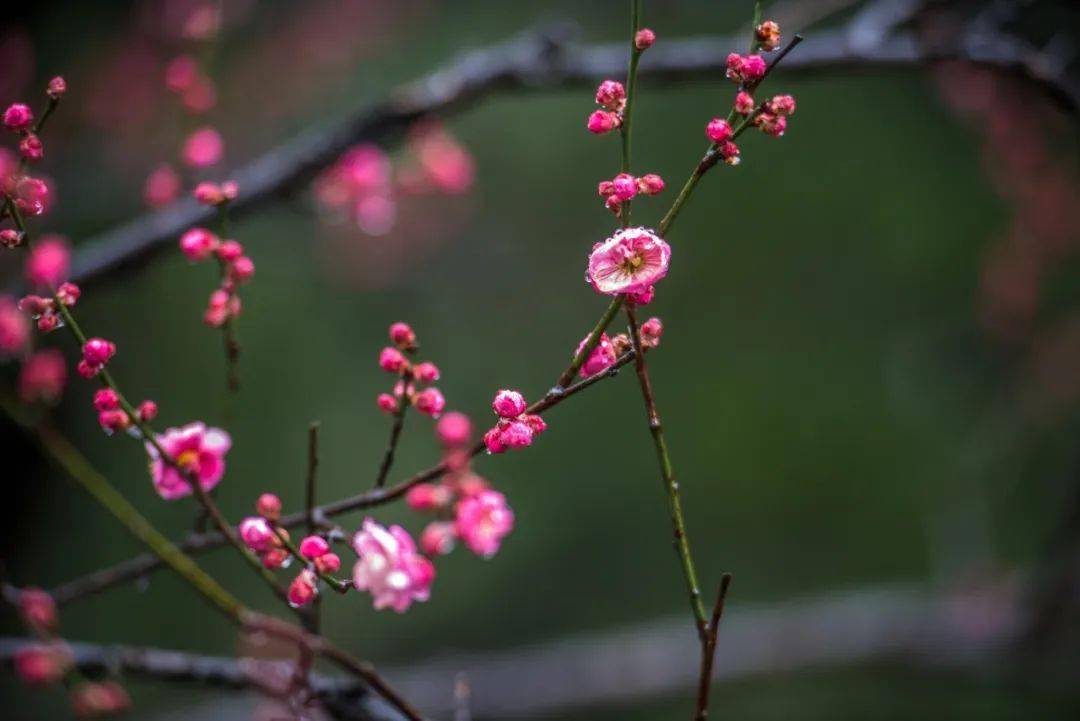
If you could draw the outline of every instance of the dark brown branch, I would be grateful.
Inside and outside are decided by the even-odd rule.
[[[145,576],[163,566],[153,554],[144,554],[52,588],[51,592],[57,603],[63,604]],[[352,511],[379,506],[400,498],[411,488],[418,484],[436,479],[448,471],[447,466],[441,462],[393,486],[376,489],[314,508],[314,515],[317,519],[328,518]],[[542,399],[531,406],[527,412],[540,414],[600,381],[613,376],[634,357],[634,352],[626,352],[611,368],[574,383],[559,395]],[[226,543],[224,536],[217,532],[192,534],[178,544],[180,550],[192,555],[218,548]],[[293,528],[306,523],[309,514],[306,510],[281,517],[280,526]],[[478,444],[470,450],[474,457],[484,450],[483,444]]]
[[[625,68],[625,44],[583,45],[572,42],[573,28],[565,24],[531,32],[505,42],[465,54],[442,69],[396,91],[387,101],[360,109],[339,124],[326,128],[313,128],[229,174],[239,183],[241,194],[229,209],[236,218],[303,187],[321,170],[329,165],[348,147],[360,141],[390,142],[420,118],[461,112],[490,95],[504,92],[549,90],[594,83],[600,79],[619,75]],[[844,27],[819,33],[802,44],[798,53],[784,61],[784,73],[915,67],[942,60],[965,60],[1022,75],[1043,87],[1073,113],[1080,112],[1080,82],[1046,53],[1021,39],[982,24],[943,47],[926,47],[912,31],[894,32],[908,17],[902,14],[871,25],[865,13]],[[74,260],[72,279],[84,285],[141,262],[172,242],[187,228],[212,222],[215,211],[186,198],[166,208],[135,219],[81,244]],[[649,51],[649,61],[640,67],[640,77],[656,81],[713,80],[723,74],[728,52],[745,44],[745,38],[737,36],[663,40]]]
[[[410,405],[404,393],[397,400],[398,406],[393,415],[393,420],[389,437],[377,474],[373,487],[380,488],[384,486],[393,464],[397,447],[400,440],[406,415]],[[413,378],[410,371],[401,379],[406,388]]]
[[[714,662],[720,623],[723,613],[728,590],[732,576],[728,572],[722,575],[717,596],[702,645],[702,653],[695,713],[695,721],[705,721],[708,715],[713,666]]]

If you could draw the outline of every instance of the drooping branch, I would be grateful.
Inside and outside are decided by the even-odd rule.
[[[152,554],[144,554],[52,588],[51,593],[58,604],[63,604],[145,576],[162,567],[160,560]],[[376,489],[313,508],[313,516],[318,519],[334,517],[349,512],[383,505],[402,497],[413,486],[439,478],[448,471],[447,465],[441,462],[391,486]],[[615,376],[621,368],[633,360],[634,352],[626,352],[612,367],[574,383],[558,394],[546,396],[528,408],[529,413],[541,414],[600,381]],[[176,545],[182,552],[192,555],[218,548],[228,542],[220,532],[193,533]],[[306,510],[283,516],[279,525],[289,529],[306,524],[310,513]],[[471,449],[473,457],[483,452],[484,444],[478,444]]]
[[[230,209],[238,217],[303,188],[321,170],[329,166],[348,147],[361,141],[390,142],[416,121],[431,116],[445,116],[467,109],[490,95],[514,91],[548,91],[588,84],[623,73],[626,60],[625,44],[590,45],[573,42],[573,25],[562,24],[528,32],[511,40],[469,52],[436,71],[394,92],[386,101],[363,108],[341,122],[328,128],[312,128],[228,175],[239,182],[241,193]],[[784,65],[784,74],[915,67],[943,60],[964,60],[1022,75],[1044,88],[1072,113],[1080,113],[1080,79],[1070,75],[1065,65],[1049,53],[984,21],[939,46],[930,46],[910,30],[900,29],[909,18],[904,12],[884,16],[864,11],[840,28],[816,33]],[[214,211],[186,198],[163,209],[142,216],[80,244],[74,259],[72,280],[81,284],[94,282],[147,259],[192,226],[213,222]],[[742,36],[666,39],[650,50],[649,61],[640,69],[640,77],[656,81],[714,80],[723,74],[728,52],[743,45]]]

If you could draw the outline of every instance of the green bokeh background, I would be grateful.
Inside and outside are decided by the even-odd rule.
[[[796,93],[799,111],[784,139],[749,138],[742,166],[710,175],[672,233],[673,265],[650,312],[663,317],[667,334],[651,362],[701,574],[711,586],[723,570],[735,573],[733,602],[769,600],[887,581],[939,584],[964,567],[987,562],[1022,567],[1037,558],[1063,494],[1057,481],[1075,466],[1074,416],[1033,431],[1015,419],[1009,396],[1018,376],[1012,352],[982,331],[975,316],[981,259],[1012,213],[983,175],[979,140],[941,105],[929,75],[915,70],[776,79],[771,87]],[[496,97],[447,121],[478,161],[473,215],[442,246],[375,290],[329,278],[314,214],[305,199],[288,200],[234,225],[259,267],[240,324],[243,390],[229,411],[223,406],[221,342],[199,319],[212,279],[174,253],[86,293],[79,307],[85,327],[118,342],[114,371],[135,397],[153,396],[167,425],[197,419],[228,426],[235,443],[218,497],[229,516],[240,518],[260,490],[275,489],[291,509],[301,505],[307,422],[322,420],[322,499],[357,493],[370,484],[389,425],[371,401],[388,383],[374,362],[390,320],[408,319],[420,333],[425,355],[440,364],[449,405],[482,419],[494,389],[512,386],[540,396],[604,303],[581,283],[585,253],[612,225],[595,196],[595,180],[614,174],[617,140],[592,138],[581,128],[591,100],[584,91]],[[529,451],[478,460],[477,469],[508,494],[519,522],[503,550],[487,563],[461,550],[441,561],[433,599],[402,616],[373,612],[363,598],[328,599],[325,628],[349,647],[380,663],[401,664],[439,652],[502,648],[686,611],[666,513],[633,374],[625,373],[551,412],[549,433]],[[328,122],[468,47],[504,38],[539,20],[571,16],[589,40],[619,40],[625,24],[623,2],[409,2],[384,50],[316,87],[319,102],[263,124],[239,97],[224,96],[219,114],[233,161],[249,157],[312,122]],[[727,718],[1066,718],[1080,710],[1080,697],[875,667],[753,680],[717,692]],[[17,460],[18,508],[8,513],[7,563],[16,582],[49,585],[132,554],[138,547],[51,465],[26,450],[14,429],[5,427],[4,452]],[[71,638],[231,653],[236,635],[177,580],[158,574],[145,589],[116,590],[64,610],[64,630]],[[673,88],[643,80],[636,118],[635,165],[679,184],[703,149],[702,126],[727,100],[716,78]],[[137,212],[142,175],[99,174],[95,136],[60,117],[65,153],[48,159],[65,204],[49,223],[77,241]],[[147,479],[143,455],[122,441],[103,439],[87,411],[90,388],[76,381],[56,415],[73,440],[161,529],[178,536],[192,526],[192,505],[160,502]],[[128,5],[79,4],[38,7],[19,20],[39,45],[41,76],[69,67],[125,27]],[[646,21],[664,37],[734,30],[746,17],[745,3],[647,2]],[[218,59],[223,77],[260,28],[285,22],[298,3],[264,3]],[[393,477],[402,477],[437,460],[428,420],[412,417]],[[227,552],[207,557],[205,566],[245,599],[268,606],[271,600]],[[686,697],[630,708],[567,713],[559,718],[640,719],[689,715]],[[136,683],[134,719],[191,700],[188,694]],[[45,692],[18,692],[13,719],[63,717],[62,703]],[[635,203],[636,218],[653,223],[674,195]],[[374,514],[419,532],[423,520],[396,506]],[[973,522],[988,535],[942,534]]]

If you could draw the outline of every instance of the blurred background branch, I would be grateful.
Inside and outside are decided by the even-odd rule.
[[[319,171],[329,166],[349,147],[361,141],[389,142],[422,118],[456,113],[494,94],[515,91],[539,91],[593,84],[599,79],[620,74],[625,66],[625,44],[579,44],[572,23],[546,25],[499,44],[471,51],[392,94],[388,100],[362,109],[330,128],[312,128],[228,175],[238,183],[242,194],[230,205],[234,214],[243,215],[303,188]],[[1006,30],[1007,13],[981,13],[962,28],[944,32],[920,32],[913,26],[932,4],[910,0],[879,0],[869,3],[838,28],[813,33],[784,65],[783,73],[800,73],[912,67],[947,60],[961,60],[1022,75],[1041,86],[1072,113],[1080,112],[1080,80],[1068,73],[1068,59],[1058,47],[1039,48]],[[187,228],[212,222],[214,211],[187,198],[142,216],[80,244],[74,259],[72,279],[80,284],[91,283],[143,261],[172,242]],[[722,77],[728,52],[744,43],[743,34],[730,36],[666,40],[655,47],[640,70],[642,78],[671,82]],[[774,15],[786,25],[785,13],[809,23],[850,3],[836,2],[808,11],[802,3],[779,7]]]

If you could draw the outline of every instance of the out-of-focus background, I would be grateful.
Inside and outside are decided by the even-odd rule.
[[[1075,676],[1076,546],[1080,530],[1080,287],[1076,116],[1024,75],[953,62],[892,68],[864,67],[770,76],[767,91],[795,93],[799,107],[784,138],[745,137],[742,165],[711,172],[672,232],[673,266],[648,312],[663,318],[667,333],[650,360],[704,586],[713,588],[724,570],[735,576],[720,643],[714,717],[757,719],[1070,719],[1080,712]],[[442,130],[471,157],[443,189],[401,187],[345,213],[305,187],[233,225],[258,267],[239,324],[241,393],[227,401],[220,334],[201,322],[214,271],[187,263],[174,245],[142,265],[87,286],[79,307],[85,326],[121,348],[111,367],[135,396],[157,399],[163,426],[199,419],[228,428],[235,442],[217,499],[238,520],[262,490],[279,492],[289,510],[301,507],[307,423],[322,421],[321,499],[332,500],[369,487],[390,425],[373,401],[389,384],[375,362],[391,320],[413,323],[427,357],[439,364],[448,405],[486,422],[492,392],[510,386],[538,398],[605,304],[581,282],[587,250],[613,228],[594,187],[617,172],[618,140],[585,132],[592,90],[580,88],[494,95],[442,118]],[[623,41],[628,25],[627,2],[309,0],[303,3],[230,0],[213,39],[185,26],[196,2],[146,0],[109,3],[21,3],[0,24],[0,103],[39,98],[47,78],[63,73],[71,90],[47,130],[43,171],[55,185],[56,205],[35,226],[67,235],[73,246],[147,210],[146,177],[169,162],[186,192],[196,178],[227,179],[230,171],[307,128],[327,127],[468,50],[552,21],[572,20],[583,43]],[[435,717],[448,718],[455,674],[469,672],[477,717],[628,719],[689,717],[697,652],[638,390],[629,371],[550,412],[548,433],[527,451],[477,459],[476,469],[509,497],[518,523],[498,555],[486,562],[462,549],[440,560],[432,600],[401,615],[373,611],[366,596],[326,599],[325,630],[421,697]],[[9,422],[0,423],[5,494],[2,555],[10,582],[47,587],[139,552],[139,548]],[[156,646],[227,655],[237,651],[237,636],[176,579],[164,574],[63,608],[63,634],[72,640]],[[705,147],[703,123],[730,107],[732,87],[717,73],[675,84],[644,78],[635,112],[635,169],[662,174],[669,190],[635,203],[635,220],[655,224]],[[96,428],[88,384],[75,379],[53,412],[60,427],[159,527],[178,538],[193,527],[194,506],[157,498],[137,447]],[[129,680],[134,719],[248,718],[258,701],[203,687]],[[644,21],[664,41],[737,32],[749,22],[750,2],[645,0]],[[1069,62],[1078,17],[1069,2],[1019,4],[1006,26]],[[63,693],[20,688],[7,674],[0,683],[7,719],[66,718]],[[169,61],[191,52],[216,86],[216,103],[167,91],[163,82]],[[392,480],[438,460],[429,419],[411,415]],[[217,166],[193,173],[178,159],[186,135],[204,124],[219,128],[226,148]],[[206,567],[252,604],[273,602],[227,550],[205,557]],[[860,4],[804,2],[781,8],[808,21],[808,36],[850,22]],[[383,145],[402,187],[417,170],[418,132]],[[944,3],[928,23],[959,28],[986,9],[977,3]],[[372,514],[418,533],[426,519],[399,505]],[[20,274],[9,252],[0,265],[9,286]],[[13,612],[1,619],[6,635],[23,633]],[[10,388],[18,371],[14,362],[1,371]],[[355,529],[362,514],[337,519]]]

